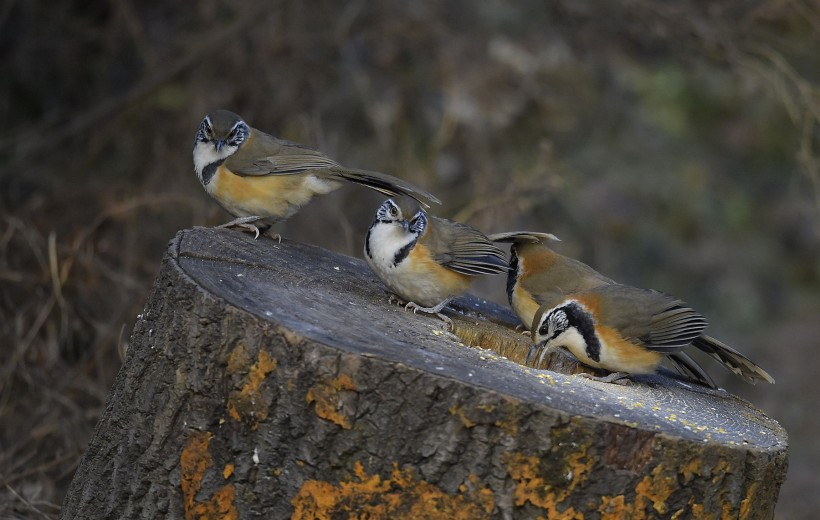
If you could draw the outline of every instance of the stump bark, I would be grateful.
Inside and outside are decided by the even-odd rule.
[[[780,425],[743,400],[660,375],[622,386],[521,366],[530,344],[508,309],[470,297],[458,299],[453,337],[436,318],[414,314],[387,303],[387,292],[360,260],[284,239],[281,244],[230,230],[197,228],[180,232],[170,244],[149,301],[138,321],[111,395],[67,494],[61,518],[546,518],[571,519],[654,518],[771,518],[787,464],[786,434]]]

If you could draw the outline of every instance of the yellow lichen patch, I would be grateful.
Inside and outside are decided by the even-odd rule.
[[[465,428],[471,428],[478,424],[467,417],[465,411],[459,406],[454,404],[449,410],[452,415],[456,416],[460,419],[462,423]]]
[[[340,482],[336,485],[324,481],[306,480],[292,502],[294,509],[291,519],[370,518],[414,519],[419,518],[435,520],[490,518],[495,505],[493,493],[490,489],[481,487],[478,477],[470,476],[467,482],[461,486],[459,495],[449,495],[434,485],[414,477],[412,468],[399,469],[395,463],[390,478],[384,479],[378,474],[368,475],[359,461],[354,464],[354,474],[350,480]]]
[[[700,458],[695,457],[691,460],[681,468],[680,472],[684,479],[684,483],[688,483],[697,475],[702,475],[702,467]]]
[[[503,460],[511,477],[516,481],[515,498],[515,506],[523,506],[528,502],[545,510],[549,519],[566,520],[583,520],[584,516],[582,512],[576,512],[572,506],[559,512],[558,505],[566,499],[571,491],[556,486],[553,491],[553,483],[547,481],[539,472],[539,457],[525,455],[513,452],[505,456]],[[572,479],[577,478],[571,474]]]
[[[703,520],[710,520],[714,519],[714,514],[711,512],[706,512],[703,504],[696,503],[691,499],[689,504],[691,508],[691,517]]]
[[[345,392],[355,392],[357,387],[348,375],[344,374],[327,382],[321,382],[309,389],[306,395],[307,404],[315,403],[315,411],[318,416],[340,426],[345,429],[351,429],[350,419],[344,412]]]
[[[587,456],[586,450],[579,446],[577,451],[570,453],[566,460],[566,465],[567,471],[565,474],[569,483],[563,491],[563,496],[562,500],[571,493],[578,485],[586,480],[587,475],[594,465],[594,461]]]
[[[181,477],[181,485],[184,498],[184,506],[186,512],[192,510],[195,502],[196,495],[201,487],[202,480],[206,471],[212,464],[212,460],[208,448],[212,434],[209,432],[195,432],[188,441],[183,449],[180,459]]]
[[[598,511],[601,515],[601,520],[617,520],[632,517],[634,510],[633,504],[625,503],[625,498],[622,494],[617,496],[603,496]]]
[[[276,368],[278,361],[267,352],[260,349],[256,362],[249,366],[251,359],[247,354],[243,346],[239,345],[233,351],[228,362],[228,373],[235,374],[247,371],[240,388],[229,393],[227,407],[228,413],[234,420],[243,421],[250,425],[252,429],[256,429],[259,422],[267,418],[269,407],[272,401],[272,395],[268,392],[263,391],[262,384],[266,376]]]
[[[217,490],[206,502],[197,503],[192,511],[186,511],[186,520],[190,519],[205,520],[237,520],[238,514],[234,504],[235,496],[235,489],[233,484],[228,484]]]
[[[713,475],[712,482],[716,483],[723,479],[729,469],[730,464],[727,460],[721,459],[715,466],[710,473]]]
[[[742,520],[749,518],[751,518],[753,513],[757,513],[753,509],[753,500],[754,496],[757,492],[759,486],[759,482],[755,481],[750,485],[747,493],[745,498],[741,501],[740,508],[739,518]]]
[[[651,474],[643,478],[638,484],[635,489],[636,493],[636,499],[635,504],[638,511],[644,511],[650,502],[654,510],[662,515],[666,513],[667,509],[666,501],[674,490],[677,489],[677,479],[673,476],[667,474],[662,464],[658,464],[653,470]]]
[[[518,433],[519,426],[518,421],[518,416],[514,412],[514,408],[512,413],[507,413],[505,417],[495,421],[494,425],[503,431],[511,437],[515,437]]]
[[[234,464],[227,464],[223,470],[223,478],[226,479],[230,478],[234,471]]]
[[[207,470],[213,466],[213,460],[208,449],[212,435],[210,432],[195,432],[187,442],[180,455],[181,485],[183,496],[183,506],[186,520],[197,520],[220,519],[236,520],[238,516],[234,505],[235,491],[233,484],[227,484],[219,489],[208,499],[202,502],[197,502],[196,496],[200,491],[203,479]]]
[[[228,360],[226,371],[229,374],[245,373],[248,366],[253,362],[243,344],[237,344],[237,346],[232,350]]]
[[[507,435],[511,437],[517,437],[519,432],[519,422],[521,418],[521,415],[519,407],[519,402],[511,399],[505,399],[503,402],[503,406],[498,407],[497,411],[501,413],[501,417],[496,419],[494,423],[495,426],[500,429]]]

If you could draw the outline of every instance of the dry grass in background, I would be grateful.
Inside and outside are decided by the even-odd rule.
[[[782,422],[791,436],[791,468],[776,511],[780,518],[811,517],[820,508],[816,404],[820,298],[819,64],[820,10],[813,2],[664,3],[640,0],[614,5],[591,2],[417,2],[388,5],[365,2],[273,2],[252,7],[240,2],[113,2],[82,5],[33,0],[0,6],[0,114],[5,122],[0,137],[0,518],[53,518],[98,417],[168,240],[179,228],[220,223],[229,218],[207,198],[194,176],[190,157],[194,131],[206,111],[221,107],[237,111],[256,127],[315,146],[348,165],[390,172],[429,188],[446,202],[439,212],[491,232],[513,229],[547,230],[563,237],[562,252],[580,257],[616,279],[669,292],[686,299],[710,318],[714,334],[749,354],[777,378],[775,387],[750,387],[709,366],[714,377]],[[350,187],[313,203],[284,226],[285,235],[359,257],[364,232],[381,197]],[[503,280],[487,279],[477,289],[503,303]]]

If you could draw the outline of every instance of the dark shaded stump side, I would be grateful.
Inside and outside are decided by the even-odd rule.
[[[517,365],[491,351],[465,347],[441,330],[440,321],[386,305],[386,293],[360,261],[287,240],[280,244],[228,230],[196,229],[181,232],[171,243],[144,314],[137,323],[123,368],[65,500],[61,518],[325,518],[350,512],[378,517],[653,518],[659,517],[770,518],[786,468],[786,431],[746,402],[720,392],[690,389],[671,379],[655,375],[630,386],[610,385]],[[458,304],[493,317],[490,321],[470,316],[457,317],[456,333],[521,360],[528,343],[519,333],[492,322],[514,322],[499,307],[467,297]]]

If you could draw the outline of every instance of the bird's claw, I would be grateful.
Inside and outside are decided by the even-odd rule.
[[[240,217],[221,225],[217,226],[217,228],[239,228],[245,230],[254,234],[254,240],[258,239],[260,235],[260,229],[252,223],[265,218],[261,216],[247,216],[245,217]]]
[[[575,375],[583,378],[605,383],[624,385],[630,384],[629,374],[624,372],[613,372],[605,376],[598,376],[588,373],[583,372]]]

